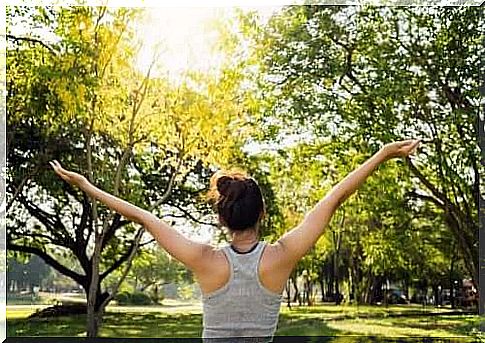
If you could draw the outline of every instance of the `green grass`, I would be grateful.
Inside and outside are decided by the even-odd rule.
[[[369,306],[344,306],[324,305],[312,307],[294,307],[290,310],[283,304],[276,336],[319,336],[366,335],[388,337],[469,337],[473,329],[479,326],[480,319],[479,315],[446,315],[446,309],[441,316],[422,316],[414,315],[427,311],[438,311],[433,308],[424,309],[420,306],[373,307]],[[202,313],[200,304],[174,304],[158,307],[109,307],[100,333],[101,337],[200,337],[202,329]],[[85,336],[85,315],[43,319],[26,319],[30,314],[35,312],[35,308],[18,306],[7,308],[7,336]],[[404,317],[388,317],[392,313],[408,314]]]
[[[103,326],[99,335],[104,337],[201,337],[202,315],[200,311],[176,312],[178,311],[165,312],[161,309],[152,308],[144,312],[142,308],[124,308],[120,307],[113,311],[109,311],[104,317]],[[79,315],[66,317],[27,319],[27,317],[36,311],[27,309],[7,309],[7,336],[85,336],[86,315]]]

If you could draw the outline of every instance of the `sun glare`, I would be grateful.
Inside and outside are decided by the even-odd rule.
[[[146,70],[153,60],[154,56],[171,79],[178,79],[184,71],[191,70],[207,71],[218,66],[222,59],[212,48],[216,42],[218,34],[215,28],[211,27],[211,23],[222,16],[227,15],[228,9],[220,8],[191,7],[185,8],[168,8],[153,8],[147,9],[146,17],[137,29],[142,40],[143,46],[138,57],[138,65],[141,70]]]
[[[194,70],[208,72],[216,69],[221,65],[224,56],[213,49],[217,41],[219,33],[213,24],[219,20],[233,16],[235,7],[188,7],[182,8],[166,7],[146,8],[146,16],[137,28],[138,33],[142,40],[143,45],[139,54],[137,64],[140,70],[146,71],[155,56],[158,64],[162,66],[161,72],[169,76],[173,81],[177,81],[186,70]],[[266,20],[278,7],[245,7],[244,10],[257,10],[262,20]]]

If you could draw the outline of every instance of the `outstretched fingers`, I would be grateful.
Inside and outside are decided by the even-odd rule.
[[[66,177],[65,172],[65,170],[61,167],[60,163],[56,160],[52,160],[54,161],[49,161],[50,164],[56,173],[57,174],[62,178],[64,179]]]
[[[58,173],[58,167],[53,161],[49,161],[49,163],[56,173]]]
[[[413,142],[410,147],[409,150],[409,154],[413,154],[415,153],[418,146],[420,142],[420,140],[413,140]]]
[[[58,169],[63,170],[62,166],[61,165],[57,160],[54,160],[52,161],[53,163]]]

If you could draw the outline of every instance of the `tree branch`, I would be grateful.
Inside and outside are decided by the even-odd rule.
[[[117,229],[118,229],[130,223],[131,223],[131,221],[125,220],[121,220],[121,216],[119,213],[115,213],[115,214],[112,221],[110,226],[107,230],[104,236],[101,250],[103,250],[106,246],[109,241],[114,235]]]
[[[412,162],[410,158],[406,157],[405,159],[406,163],[414,175],[430,190],[432,194],[436,197],[444,204],[450,204],[450,202],[448,198],[442,193],[428,180],[425,177],[417,168]]]
[[[10,250],[37,255],[38,256],[43,259],[46,263],[54,268],[62,274],[72,279],[81,285],[85,285],[85,276],[77,273],[69,269],[60,263],[54,258],[49,255],[44,251],[38,248],[27,246],[18,245],[11,242],[7,242],[7,249]]]
[[[366,87],[357,79],[353,73],[352,57],[354,48],[353,46],[350,46],[339,41],[335,38],[330,35],[329,37],[335,44],[340,46],[344,48],[344,49],[347,53],[346,58],[346,68],[345,73],[341,76],[339,80],[339,83],[342,87],[342,81],[345,76],[346,76],[358,86],[364,94],[368,94]],[[346,91],[353,95],[356,95],[347,90]]]
[[[127,251],[117,260],[110,266],[107,270],[100,274],[100,280],[102,280],[108,276],[111,273],[120,267],[131,255],[134,250],[138,247],[136,243],[136,235],[135,238]],[[143,230],[145,229],[141,228],[137,231],[137,235],[140,230],[145,231]]]
[[[423,199],[421,200],[429,201],[433,203],[442,209],[446,209],[445,205],[436,198],[432,196],[428,195],[420,194],[414,191],[410,191],[412,192],[408,192],[404,195],[406,196],[414,198]]]
[[[47,228],[55,228],[59,230],[51,230],[60,240],[64,240],[66,246],[72,246],[72,243],[68,234],[65,228],[62,223],[58,221],[54,221],[50,218],[55,216],[46,212],[38,207],[27,200],[24,196],[20,195],[18,199],[21,204],[25,207],[32,216],[38,220]],[[58,231],[62,231],[63,235]]]
[[[156,240],[155,239],[151,239],[146,242],[142,243],[141,244],[140,242],[139,247],[142,247],[150,244],[156,242]]]
[[[218,225],[214,223],[206,222],[200,220],[196,218],[188,211],[180,206],[175,204],[170,203],[167,205],[169,205],[176,208],[184,214],[185,215],[175,215],[171,214],[166,216],[168,216],[176,218],[184,218],[188,217],[191,220],[195,222],[203,225],[207,225],[211,226],[218,227]]]
[[[87,241],[88,240],[84,238],[84,231],[87,227],[88,223],[88,219],[90,218],[91,214],[91,207],[88,199],[86,194],[83,192],[82,197],[83,195],[82,206],[83,208],[79,225],[77,225],[75,234],[76,236],[75,240],[77,245],[84,246]]]
[[[52,54],[57,55],[57,51],[53,48],[39,39],[31,37],[23,37],[15,36],[10,34],[6,34],[6,38],[11,40],[18,41],[25,41],[31,43],[38,44],[42,46],[51,52]]]
[[[8,214],[9,210],[23,189],[26,184],[30,179],[38,170],[40,165],[36,165],[36,166],[28,175],[23,178],[18,187],[13,187],[15,190],[13,195],[9,202],[7,204],[5,213]]]
[[[18,237],[14,239],[24,238],[27,237],[36,238],[40,238],[44,239],[48,241],[47,244],[52,244],[64,247],[69,249],[72,247],[66,245],[65,242],[59,240],[54,237],[45,234],[39,233],[28,232],[26,233],[22,233],[21,236],[16,236]]]
[[[151,211],[165,202],[169,197],[172,191],[175,179],[181,166],[182,162],[182,158],[180,156],[176,167],[173,173],[171,174],[169,182],[167,186],[167,188],[161,198],[157,201],[150,207],[149,211]]]

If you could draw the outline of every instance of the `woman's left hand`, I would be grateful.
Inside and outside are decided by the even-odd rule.
[[[64,180],[69,183],[78,187],[85,183],[87,183],[87,179],[83,176],[77,173],[70,171],[65,170],[58,161],[54,160],[49,162],[56,173],[58,175]]]
[[[411,140],[407,140],[395,142],[387,144],[382,148],[388,158],[407,157],[415,153],[420,143],[420,140],[412,139]]]

